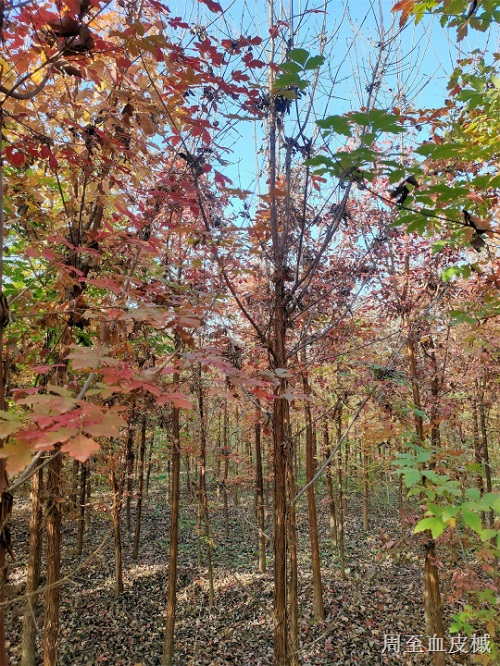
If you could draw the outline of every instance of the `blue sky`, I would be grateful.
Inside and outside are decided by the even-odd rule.
[[[458,45],[455,31],[445,31],[435,17],[427,16],[416,26],[410,21],[401,31],[398,25],[399,17],[390,12],[394,3],[390,0],[331,0],[326,3],[326,15],[322,3],[305,0],[276,0],[276,10],[281,13],[274,21],[295,17],[280,29],[280,39],[275,41],[278,50],[293,31],[297,33],[294,46],[304,48],[313,55],[319,52],[322,35],[326,42],[326,61],[322,68],[315,90],[315,99],[308,125],[308,132],[312,134],[315,118],[357,110],[367,102],[367,92],[382,35],[390,45],[385,50],[387,66],[377,85],[375,106],[386,109],[396,106],[403,108],[441,107],[446,101],[448,80],[457,60],[466,56],[477,48],[494,50],[498,49],[498,30],[493,34],[474,31]],[[209,33],[218,37],[236,39],[240,36],[259,35],[264,39],[260,54],[256,48],[255,56],[267,61],[269,53],[269,3],[263,0],[236,0],[232,3],[221,1],[224,15],[209,13],[202,3],[190,1],[170,5],[171,11],[205,27]],[[235,186],[252,190],[258,189],[265,160],[265,138],[263,123],[236,121],[221,142],[231,150],[224,157],[229,163],[220,170],[234,180]],[[265,70],[254,70],[254,84],[266,87]],[[285,122],[283,133],[291,136],[294,131],[294,119],[291,115]],[[309,86],[302,102],[310,101],[313,86]]]

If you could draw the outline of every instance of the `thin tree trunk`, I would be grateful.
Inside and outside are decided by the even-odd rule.
[[[321,562],[317,518],[315,491],[314,484],[310,484],[307,490],[307,497],[310,541],[313,582],[314,612],[316,621],[322,621],[324,618],[324,612],[323,595],[321,573]],[[309,402],[305,402],[304,411],[306,435],[306,482],[308,483],[313,479],[315,472],[314,449],[314,443],[311,411]],[[303,390],[306,395],[310,395],[310,388],[306,372],[307,362],[306,353],[304,349],[302,360],[304,367],[302,378]]]
[[[332,463],[330,462],[327,469],[326,479],[329,513],[330,542],[331,540],[332,549],[337,548],[337,521],[335,500],[333,488],[333,478]],[[331,453],[330,447],[328,425],[328,421],[326,416],[323,421],[323,431],[324,453],[327,459]]]
[[[259,573],[264,573],[266,569],[266,538],[264,533],[265,529],[265,519],[264,490],[262,464],[261,430],[260,419],[260,409],[257,408],[255,415],[255,451],[256,473],[256,487],[255,491],[256,501],[256,517],[259,530],[258,543],[259,558],[258,559],[258,569]]]
[[[424,580],[424,598],[426,629],[428,637],[444,637],[444,633],[441,598],[439,586],[439,579],[438,570],[435,562],[436,558],[435,542],[431,539],[425,547]],[[432,658],[434,666],[445,666],[446,660],[445,653],[441,652],[432,652]]]
[[[172,413],[172,480],[170,532],[169,555],[165,633],[165,637],[163,651],[162,666],[172,666],[174,651],[174,637],[176,614],[177,571],[178,555],[179,523],[180,470],[180,409],[173,406]],[[174,373],[173,380],[176,386],[179,381],[179,373]]]
[[[421,404],[419,382],[417,372],[417,367],[414,343],[413,339],[410,334],[407,340],[407,354],[409,363],[412,387],[413,402],[417,410],[421,413]],[[423,421],[423,416],[419,413],[415,413],[414,420],[415,418],[415,427],[418,441],[420,443],[424,442]]]
[[[225,534],[226,540],[229,536],[229,523],[228,502],[227,485],[229,474],[229,448],[228,425],[228,418],[227,401],[224,402],[223,441],[224,450],[223,448],[224,462],[224,482],[223,505]]]
[[[478,395],[478,410],[481,438],[481,442],[482,456],[484,467],[486,486],[487,493],[491,493],[493,488],[492,483],[491,465],[490,464],[486,413],[484,400],[484,396],[486,383],[486,376],[481,383],[481,389]],[[493,510],[490,510],[488,520],[489,526],[492,530],[494,528],[495,518]],[[499,565],[498,558],[495,554],[494,559],[494,565],[496,570],[498,571]],[[492,547],[496,546],[494,538],[492,541]]]
[[[78,508],[77,495],[79,484],[79,475],[80,467],[81,463],[75,459],[73,462],[72,468],[70,473],[72,477],[71,490],[69,497],[70,508],[72,516],[79,513],[77,510]]]
[[[369,485],[368,462],[368,458],[367,451],[364,447],[362,452],[363,466],[363,529],[368,532],[369,526]]]
[[[38,588],[40,579],[42,544],[42,529],[43,510],[41,498],[41,493],[43,486],[43,467],[32,478],[32,498],[30,524],[30,535],[26,582],[26,600],[23,623],[22,647],[21,666],[36,666],[36,642],[37,630],[36,615],[38,604],[38,594],[34,594]]]
[[[288,530],[287,530],[289,553],[289,586],[288,593],[290,630],[289,651],[288,659],[291,666],[298,666],[298,660],[299,642],[298,638],[299,632],[298,597],[298,569],[297,546],[296,504],[294,503],[289,506]],[[287,475],[288,497],[293,498],[296,494],[296,489],[292,453],[290,444],[287,448],[286,454],[287,456]],[[288,440],[291,443],[290,436]]]
[[[110,462],[110,483],[113,495],[113,503],[112,514],[114,537],[115,580],[115,599],[118,599],[124,590],[123,577],[122,549],[121,542],[121,532],[120,519],[122,504],[122,500],[124,481],[124,474],[119,482],[113,465],[112,459]],[[123,473],[126,474],[126,468]]]
[[[133,421],[133,413],[130,419],[127,439],[126,448],[126,521],[127,531],[131,532],[131,504],[133,485],[133,475],[134,459],[133,444],[134,436],[132,423]]]
[[[189,454],[186,454],[184,460],[185,458],[186,474],[186,488],[188,495],[191,495],[192,491],[192,486],[190,472],[190,459]]]
[[[86,497],[85,526],[85,530],[88,531],[90,527],[91,523],[92,508],[91,504],[92,490],[92,482],[91,471],[92,469],[90,461],[87,461],[86,492]]]
[[[404,508],[403,493],[403,481],[402,476],[399,476],[398,483],[398,508],[400,520],[400,527],[401,533],[403,533],[405,524],[403,506]]]
[[[79,513],[78,519],[77,542],[77,554],[81,557],[83,549],[83,540],[85,528],[85,505],[86,497],[87,463],[82,463],[80,471],[80,491],[78,511]]]
[[[235,416],[235,425],[234,450],[235,454],[233,458],[234,462],[233,467],[233,472],[235,479],[234,490],[234,494],[233,492],[235,506],[238,508],[239,506],[239,483],[238,479],[239,471],[239,412],[238,407],[236,407]]]
[[[138,560],[139,550],[142,510],[143,492],[144,470],[146,443],[146,415],[142,419],[141,438],[138,468],[138,492],[136,514],[136,520],[134,538],[133,554],[132,556],[134,560]]]
[[[208,499],[206,485],[206,463],[207,459],[206,454],[207,441],[204,406],[204,395],[203,391],[201,366],[199,363],[197,376],[198,392],[198,401],[200,424],[200,457],[199,480],[199,500],[204,528],[205,544],[207,563],[207,569],[209,584],[209,609],[212,610],[214,603],[214,586],[212,560],[212,553],[209,523],[209,516]]]
[[[62,497],[61,477],[62,467],[62,457],[57,451],[48,465],[46,530],[47,534],[46,602],[44,624],[43,651],[43,666],[57,666],[57,651],[60,622],[59,612],[60,598],[60,585],[61,543]]]
[[[339,563],[341,577],[344,581],[346,577],[345,568],[345,555],[344,532],[344,515],[343,482],[342,455],[342,448],[340,445],[337,452],[338,498],[338,521],[337,525],[338,531],[338,541]],[[342,405],[340,402],[337,412],[337,426],[336,430],[337,442],[342,438]]]
[[[5,600],[5,589],[8,573],[6,556],[10,547],[10,534],[8,525],[12,506],[12,496],[5,491],[9,485],[5,458],[0,458],[0,666],[7,666],[9,662],[6,647],[5,618],[5,610],[3,604]],[[3,296],[3,277],[5,232],[4,223],[4,204],[3,193],[4,189],[3,176],[3,160],[2,143],[0,139],[0,296]],[[0,321],[0,411],[6,411],[4,364],[4,317]],[[3,137],[3,113],[0,113],[0,137]],[[0,448],[4,447],[4,440],[0,438]],[[5,358],[5,368],[7,363]]]
[[[147,470],[146,474],[145,493],[147,497],[149,493],[150,478],[152,465],[152,457],[154,442],[154,437],[151,437],[148,451],[147,460]]]
[[[426,530],[428,541],[425,545],[424,578],[424,606],[427,635],[431,637],[444,637],[441,599],[439,585],[439,576],[436,561],[435,541],[431,538],[430,532]],[[415,424],[417,439],[420,445],[424,445],[423,419],[421,415],[422,409],[419,386],[419,381],[415,348],[413,338],[410,331],[407,341],[407,351],[412,385],[413,401],[416,409],[415,418]],[[432,652],[432,659],[434,666],[444,666],[446,660],[444,653]],[[409,255],[406,257],[406,272],[408,276]]]

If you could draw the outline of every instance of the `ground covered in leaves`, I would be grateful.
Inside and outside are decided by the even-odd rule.
[[[360,499],[353,493],[348,499],[346,524],[347,580],[341,580],[336,552],[332,549],[327,534],[327,503],[319,497],[319,514],[321,523],[325,621],[317,624],[313,618],[312,588],[305,503],[299,504],[300,650],[299,661],[302,666],[398,664],[430,664],[428,656],[402,653],[411,634],[425,636],[422,606],[421,561],[417,542],[407,544],[403,552],[415,551],[412,557],[383,549],[384,538],[400,539],[398,508],[384,496],[373,502],[370,513],[371,527],[367,533],[362,528]],[[95,499],[82,557],[75,557],[76,520],[65,519],[62,575],[68,578],[61,591],[61,626],[58,663],[62,666],[109,664],[115,666],[157,666],[161,664],[166,591],[169,521],[164,492],[158,480],[144,507],[139,560],[132,560],[133,534],[128,534],[124,520],[123,540],[125,593],[115,601],[113,543],[109,513],[103,509],[111,502],[105,493]],[[253,522],[253,496],[242,497],[238,508],[230,503],[229,533],[226,538],[221,500],[210,494],[216,604],[210,612],[206,566],[198,566],[197,500],[183,490],[180,532],[178,601],[176,633],[176,666],[214,665],[271,666],[273,651],[273,591],[271,547],[268,543],[268,574],[256,573],[256,534],[246,520]],[[18,499],[13,519],[13,540],[18,556],[10,575],[10,593],[19,599],[9,610],[7,633],[12,664],[19,664],[29,512],[29,501]],[[401,635],[401,654],[383,655],[384,635]],[[43,629],[43,604],[37,615],[38,626]],[[463,663],[454,655],[450,663]]]

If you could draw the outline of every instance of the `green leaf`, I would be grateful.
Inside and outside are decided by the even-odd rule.
[[[424,450],[420,450],[417,454],[414,460],[418,463],[423,463],[429,461],[432,457],[432,453],[428,451]]]
[[[437,254],[443,250],[448,244],[448,242],[443,240],[440,240],[433,244],[432,249],[432,253],[433,255]]]
[[[427,510],[433,514],[434,516],[438,517],[442,516],[443,509],[439,505],[431,503],[430,501],[427,505]]]
[[[491,509],[496,512],[500,514],[500,493],[490,492],[482,496],[479,502],[481,506],[485,507],[487,509]]]
[[[481,518],[479,514],[473,512],[465,508],[462,508],[462,516],[465,524],[479,534],[481,534],[482,530]]]
[[[457,144],[443,144],[439,145],[431,144],[425,144],[417,148],[415,152],[426,157],[432,157],[432,159],[448,159],[457,156],[458,151],[457,148]]]
[[[292,50],[287,54],[290,60],[297,62],[304,66],[309,57],[309,52],[304,49],[297,48]]]
[[[456,517],[460,510],[460,508],[456,506],[450,505],[449,505],[445,507],[444,508],[442,512],[441,517],[445,522],[452,518]]]
[[[429,221],[424,217],[415,220],[406,226],[409,233],[415,231],[422,235],[426,231]]]
[[[480,490],[477,488],[467,488],[465,492],[466,497],[476,502],[480,500],[481,496]]]
[[[291,73],[298,74],[302,71],[302,69],[297,63],[293,62],[288,62],[280,65],[280,69],[284,71],[285,72]]]
[[[310,58],[308,60],[304,67],[305,70],[311,70],[316,69],[322,65],[325,61],[325,57],[318,55]]]
[[[300,78],[297,74],[292,72],[293,73],[285,73],[276,78],[273,88],[274,91],[278,91],[282,88],[294,85],[300,86],[301,83],[303,83]]]
[[[420,482],[421,478],[421,472],[417,469],[413,468],[409,468],[404,470],[403,475],[404,482],[406,487],[410,487],[415,485],[415,484]]]
[[[350,137],[351,135],[351,128],[348,119],[344,116],[334,115],[317,121],[316,124],[320,127],[324,129],[332,129],[335,133],[344,135]]]
[[[368,114],[360,112],[355,112],[348,115],[351,121],[361,126],[369,126],[371,123],[370,119]]]
[[[442,276],[442,280],[445,282],[451,281],[452,277],[456,277],[460,276],[462,271],[460,267],[458,266],[452,266],[444,270]]]
[[[434,483],[439,484],[442,480],[442,479],[437,473],[432,470],[425,470],[422,472],[422,476],[428,479]]]
[[[317,166],[325,166],[334,167],[335,165],[333,160],[325,156],[318,155],[305,160],[305,165],[314,167]]]
[[[445,522],[440,518],[435,517],[433,518],[425,518],[419,521],[415,526],[413,530],[414,534],[427,530],[431,531],[433,539],[435,539],[443,533],[447,526]]]
[[[484,542],[490,540],[494,538],[499,534],[498,530],[490,529],[484,529],[480,534],[481,541]]]

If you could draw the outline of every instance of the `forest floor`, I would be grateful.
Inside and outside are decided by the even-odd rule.
[[[370,509],[370,531],[363,531],[360,500],[355,494],[348,499],[346,523],[347,579],[341,580],[337,557],[327,537],[327,502],[318,500],[321,531],[325,621],[317,624],[314,619],[306,510],[304,501],[298,506],[300,648],[299,661],[302,666],[401,664],[430,664],[429,655],[403,653],[411,636],[421,636],[422,644],[427,646],[422,607],[422,548],[414,537],[397,556],[382,547],[385,539],[400,539],[398,510],[382,494]],[[61,588],[61,626],[58,663],[62,666],[98,665],[125,666],[160,666],[163,647],[169,524],[164,490],[151,491],[143,509],[140,556],[137,562],[132,560],[133,534],[128,534],[124,520],[123,541],[125,591],[119,600],[114,599],[113,541],[109,511],[109,496],[103,495],[93,509],[91,525],[86,534],[83,557],[75,556],[76,521],[67,518],[64,529],[62,575],[69,579]],[[256,534],[242,516],[254,523],[251,493],[240,501],[239,509],[229,503],[229,537],[225,537],[222,502],[211,495],[211,520],[216,605],[209,611],[206,567],[197,565],[197,501],[184,490],[182,496],[179,557],[178,608],[175,641],[175,666],[221,665],[264,666],[273,664],[273,578],[269,544],[268,574],[256,574]],[[10,591],[23,599],[30,502],[18,499],[14,510],[12,535],[17,557],[10,574]],[[9,610],[7,632],[12,665],[19,664],[23,603],[16,603]],[[400,653],[383,654],[384,636],[400,636]],[[447,655],[450,664],[473,663],[470,656]],[[43,628],[43,604],[37,614],[38,627]],[[411,559],[402,553],[417,552]],[[88,559],[101,546],[99,552]]]

